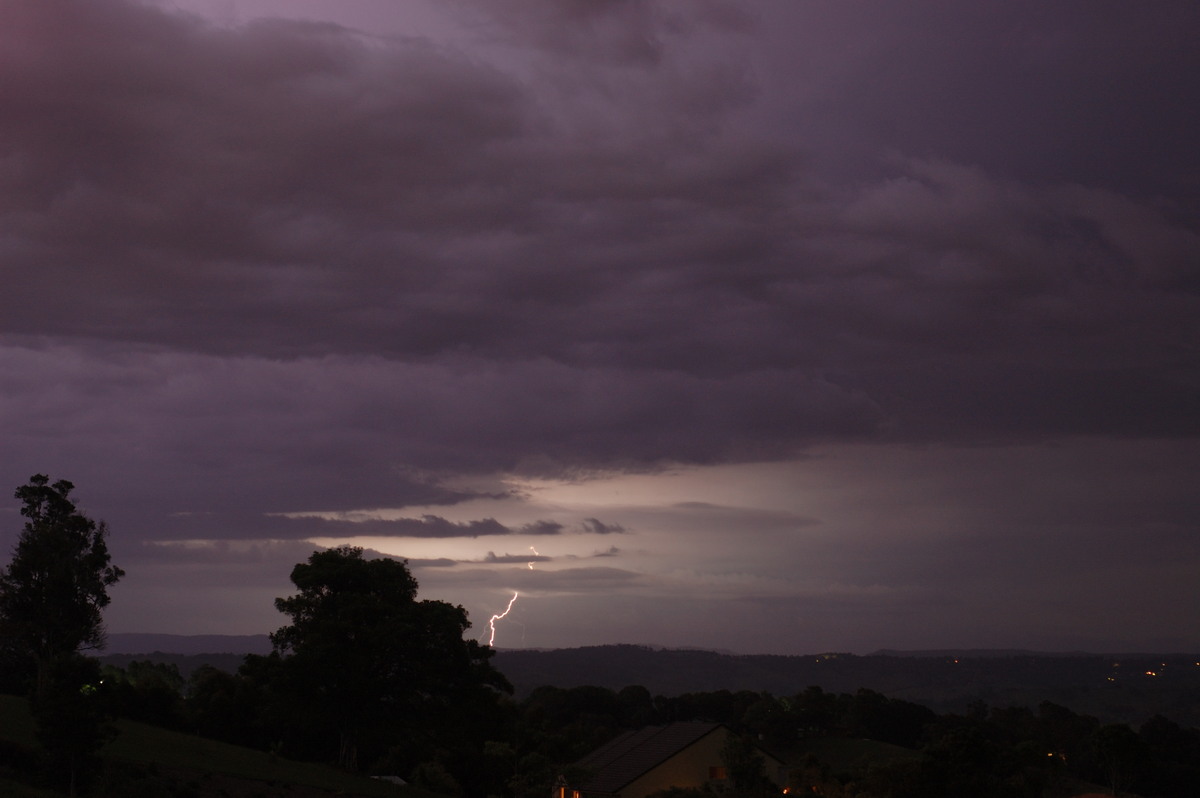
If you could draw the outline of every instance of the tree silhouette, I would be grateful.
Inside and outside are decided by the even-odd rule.
[[[31,706],[38,728],[38,737],[50,756],[56,775],[64,777],[73,796],[81,770],[110,732],[96,695],[99,669],[96,661],[82,656],[80,651],[102,647],[105,638],[101,612],[110,601],[107,590],[123,576],[123,571],[112,565],[106,542],[107,527],[79,512],[70,496],[74,484],[62,479],[50,485],[48,476],[39,473],[14,492],[23,505],[20,512],[27,519],[10,563],[0,574],[0,633],[18,656],[32,663],[35,677]]]
[[[1093,743],[1101,771],[1110,788],[1112,796],[1119,795],[1130,786],[1149,756],[1145,742],[1125,724],[1109,724],[1098,729],[1093,736]]]
[[[316,552],[292,570],[291,579],[299,591],[294,597],[276,599],[276,607],[293,621],[271,635],[277,656],[282,659],[281,686],[305,712],[306,721],[337,735],[337,762],[350,770],[358,766],[359,746],[368,732],[376,748],[437,727],[444,719],[458,715],[456,710],[500,689],[510,689],[503,677],[487,663],[492,651],[462,637],[469,624],[464,608],[437,601],[416,601],[417,584],[404,562],[390,559],[365,559],[360,548],[347,547]]]
[[[21,515],[27,518],[10,563],[0,574],[0,626],[11,644],[34,662],[37,672],[35,695],[46,689],[53,663],[83,651],[102,647],[105,639],[101,612],[110,600],[107,592],[125,573],[112,564],[106,543],[107,527],[79,512],[69,494],[75,485],[63,479],[49,485],[49,477],[39,473],[14,492],[22,502]]]

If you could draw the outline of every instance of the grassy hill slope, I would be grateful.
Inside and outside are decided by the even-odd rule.
[[[120,734],[100,751],[106,765],[99,792],[115,795],[143,794],[195,798],[253,796],[264,798],[317,798],[331,795],[424,798],[430,794],[414,788],[402,788],[318,764],[289,761],[266,753],[124,720],[116,722]],[[35,749],[34,724],[25,699],[0,694],[0,741],[27,749]],[[32,798],[56,795],[0,779],[0,794]]]

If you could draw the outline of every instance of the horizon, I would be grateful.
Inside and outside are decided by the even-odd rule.
[[[867,657],[877,656],[934,657],[953,655],[977,657],[1040,656],[1066,657],[1079,656],[1172,656],[1195,657],[1198,651],[1098,651],[1076,650],[1042,650],[1011,648],[998,649],[949,647],[940,649],[905,649],[881,648],[865,652],[815,650],[794,654],[779,654],[771,652],[739,652],[730,650],[679,646],[659,646],[651,644],[623,643],[605,643],[578,646],[522,648],[491,647],[498,654],[504,652],[530,652],[535,653],[596,648],[639,648],[653,651],[706,653],[735,657],[790,657],[803,658],[835,655],[840,656]],[[269,633],[229,635],[221,634],[183,634],[160,632],[117,632],[108,635],[126,638],[144,637],[193,639],[200,638],[269,639]],[[168,651],[149,652],[145,651],[128,651],[110,652],[107,646],[98,655],[133,655],[157,653],[189,655],[219,654],[226,653],[238,654],[243,652],[198,651],[193,653]]]
[[[511,649],[626,644],[777,653],[950,648],[1129,652],[1200,650],[1200,147],[1199,5],[1192,0],[979,4],[754,0],[678,4],[381,0],[43,0],[0,4],[0,442],[0,487],[11,491],[39,472],[75,483],[80,510],[109,524],[112,561],[125,570],[104,616],[111,631],[167,627],[195,634],[276,629],[291,570],[318,548],[351,545],[408,562],[423,597],[465,607],[478,639]],[[10,551],[22,527],[15,502],[0,501],[0,551]]]

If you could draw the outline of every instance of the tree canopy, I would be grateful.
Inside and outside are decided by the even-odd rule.
[[[37,667],[39,689],[43,686],[51,663],[87,650],[101,648],[105,640],[102,611],[110,602],[108,591],[125,573],[112,564],[106,541],[107,527],[80,512],[70,495],[75,485],[63,479],[51,484],[46,474],[36,474],[13,494],[23,503],[20,512],[26,520],[9,565],[0,572],[0,627],[15,649],[32,659]]]
[[[121,569],[112,565],[106,542],[107,526],[80,513],[70,495],[75,485],[64,479],[51,484],[48,476],[36,473],[27,484],[17,488],[14,495],[22,502],[20,513],[26,520],[9,565],[0,572],[0,632],[13,655],[30,663],[36,676],[31,705],[40,742],[49,755],[56,776],[65,781],[72,796],[98,747],[110,733],[104,709],[95,696],[99,675],[98,663],[80,652],[104,646],[102,611],[109,603],[108,589],[124,575]]]
[[[299,591],[295,596],[276,599],[276,607],[293,621],[271,635],[277,657],[281,659],[280,677],[288,692],[303,695],[309,721],[336,732],[339,744],[337,759],[342,766],[356,768],[360,741],[369,731],[375,741],[387,736],[425,734],[465,705],[478,705],[478,698],[509,688],[504,678],[487,663],[492,651],[462,636],[470,625],[464,608],[439,601],[416,600],[417,584],[404,562],[390,559],[365,559],[360,548],[345,547],[316,552],[294,568],[290,578]]]

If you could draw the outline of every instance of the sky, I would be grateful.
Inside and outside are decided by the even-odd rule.
[[[478,639],[506,648],[634,644],[780,654],[943,648],[1127,651],[1200,651],[1200,54],[1195,1],[720,0],[0,0],[0,484],[18,487],[38,472],[73,482],[81,510],[107,523],[114,562],[126,571],[105,614],[109,631],[259,635],[285,624],[272,599],[291,594],[290,569],[321,547],[362,546],[370,556],[406,557],[425,597],[463,605]],[[0,501],[0,557],[11,551],[22,526],[16,499]]]

